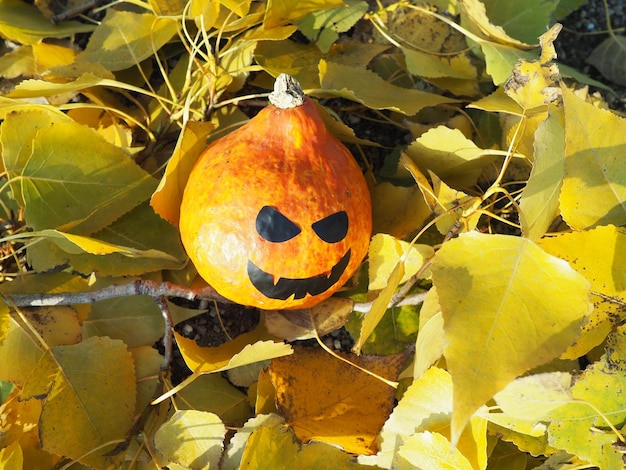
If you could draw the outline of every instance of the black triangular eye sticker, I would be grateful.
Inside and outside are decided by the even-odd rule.
[[[263,239],[275,243],[284,242],[293,238],[299,234],[301,230],[298,226],[284,215],[277,209],[271,206],[264,206],[259,212],[256,219],[256,230]]]
[[[312,227],[315,233],[323,240],[328,243],[336,243],[344,239],[348,231],[348,215],[344,210],[330,215],[312,224]]]

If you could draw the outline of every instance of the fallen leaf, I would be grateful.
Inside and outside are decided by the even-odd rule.
[[[376,438],[393,407],[394,389],[376,378],[330,355],[322,350],[296,347],[292,356],[272,360],[270,374],[277,393],[277,404],[287,422],[301,441],[306,442],[317,440],[338,445],[348,452],[371,454],[377,451]],[[396,378],[406,358],[406,353],[393,356],[380,357],[370,356],[365,357],[347,356],[349,360],[368,370],[392,380]]]

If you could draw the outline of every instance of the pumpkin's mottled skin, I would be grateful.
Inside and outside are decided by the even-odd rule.
[[[371,203],[368,189],[361,171],[348,149],[327,130],[314,102],[306,97],[302,105],[292,109],[280,109],[270,104],[244,126],[214,142],[203,152],[188,180],[181,207],[180,229],[183,244],[201,276],[222,295],[234,302],[263,309],[290,309],[311,307],[333,294],[352,276],[366,255],[371,232]],[[272,273],[275,282],[280,278],[301,279],[328,273],[349,250],[350,261],[339,280],[322,293],[284,299],[269,298],[258,290],[250,280],[247,268],[249,261],[267,273]],[[302,229],[298,235],[284,242],[276,243],[263,239],[254,227],[258,212],[265,206],[273,206]],[[311,228],[312,224],[340,210],[348,214],[348,235],[340,242],[326,243]]]

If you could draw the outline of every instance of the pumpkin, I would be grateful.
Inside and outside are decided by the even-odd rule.
[[[183,194],[179,224],[183,245],[201,277],[221,295],[234,302],[267,310],[309,308],[332,295],[354,274],[367,253],[371,230],[371,203],[368,188],[360,168],[347,148],[326,128],[315,102],[304,96],[299,84],[290,76],[283,74],[277,78],[269,105],[242,127],[211,143],[201,155],[192,170]]]

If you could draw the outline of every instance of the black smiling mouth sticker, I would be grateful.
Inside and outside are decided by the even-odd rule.
[[[267,297],[272,299],[285,300],[293,296],[296,300],[303,298],[308,294],[312,296],[321,294],[337,283],[350,262],[351,250],[349,249],[331,269],[329,275],[321,274],[303,278],[288,278],[280,277],[275,284],[274,275],[266,272],[248,260],[247,267],[248,276],[254,287]],[[270,242],[279,243],[285,242],[295,237],[301,233],[301,228],[273,206],[264,206],[259,212],[256,219],[256,230],[262,238]],[[348,219],[346,211],[339,211],[324,218],[312,224],[313,231],[324,241],[330,244],[336,243],[344,239],[348,231]]]

